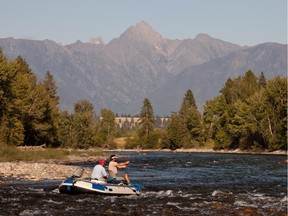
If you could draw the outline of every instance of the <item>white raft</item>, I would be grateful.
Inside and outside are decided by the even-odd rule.
[[[140,195],[141,190],[143,187],[143,185],[137,184],[133,182],[130,182],[130,184],[126,184],[122,182],[120,182],[115,179],[109,179],[108,177],[108,183],[101,181],[97,180],[83,179],[79,179],[82,175],[82,172],[81,175],[77,176],[73,175],[74,176],[69,177],[60,184],[59,189],[60,193],[94,193],[112,195]]]

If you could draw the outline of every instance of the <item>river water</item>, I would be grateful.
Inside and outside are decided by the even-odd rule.
[[[61,181],[47,181],[33,182],[9,181],[5,184],[0,185],[0,215],[30,215],[139,215],[237,215],[287,215],[287,171],[286,156],[272,155],[197,153],[148,152],[143,153],[129,152],[114,152],[121,156],[118,160],[130,160],[131,162],[126,170],[132,180],[145,186],[140,196],[110,196],[90,194],[80,194],[76,195],[60,194],[56,188]],[[93,164],[77,164],[84,167],[93,167]]]

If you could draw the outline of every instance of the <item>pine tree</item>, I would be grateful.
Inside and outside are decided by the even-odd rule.
[[[262,71],[258,79],[258,85],[263,88],[266,88],[267,84],[267,81],[265,77],[263,72]]]
[[[201,114],[198,110],[195,101],[192,91],[190,89],[185,93],[179,112],[172,115],[170,123],[167,128],[168,148],[182,148],[182,147],[186,148],[197,147],[203,143],[204,137],[203,131],[204,129],[202,125]]]
[[[225,84],[223,88],[220,91],[225,98],[227,103],[227,104],[231,104],[236,100],[236,96],[234,92],[233,91],[234,85],[234,81],[230,78],[229,77]]]
[[[11,86],[11,80],[13,77],[14,76],[9,69],[8,66],[7,58],[3,55],[2,50],[0,47],[0,123],[4,114],[7,110],[7,104],[9,99],[9,95],[11,94],[10,84]]]
[[[140,132],[141,136],[147,136],[153,132],[154,128],[154,120],[155,122],[154,114],[151,102],[150,101],[148,98],[145,98],[143,102],[143,104],[142,108],[140,112]]]
[[[191,90],[189,89],[188,89],[183,99],[181,107],[179,112],[180,116],[181,114],[186,115],[187,110],[191,108],[193,108],[197,109],[197,107],[195,101],[194,96]]]
[[[60,145],[59,140],[59,136],[58,132],[60,120],[60,112],[58,108],[59,98],[59,96],[57,96],[57,87],[53,78],[52,74],[48,71],[43,81],[38,84],[42,85],[46,93],[45,92],[45,97],[48,103],[46,103],[47,107],[46,106],[47,109],[45,113],[45,120],[50,126],[48,133],[46,137],[46,143],[47,145],[56,147],[56,146]]]
[[[187,148],[191,147],[195,147],[194,144],[199,145],[203,140],[203,129],[201,121],[201,115],[197,108],[193,94],[191,90],[189,89],[184,96],[178,117],[180,121],[180,128],[182,128],[182,135],[181,133],[182,141],[181,139],[182,145],[183,145]]]
[[[140,144],[143,148],[153,148],[157,145],[157,141],[158,142],[154,136],[154,122],[155,120],[154,113],[151,102],[150,101],[148,98],[145,98],[143,102],[143,105],[140,112],[140,120],[138,132],[138,137]]]
[[[250,70],[246,72],[242,79],[240,83],[239,90],[240,99],[244,101],[245,100],[251,96],[252,96],[257,90],[258,92],[259,86],[257,82],[257,78],[251,70]]]
[[[59,96],[57,96],[57,87],[54,79],[52,74],[48,71],[47,72],[43,81],[43,85],[44,85],[48,93],[50,98],[54,101],[57,106],[59,102]]]

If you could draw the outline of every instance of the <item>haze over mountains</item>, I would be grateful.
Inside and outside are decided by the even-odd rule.
[[[133,26],[129,27],[124,33],[107,44],[103,44],[101,40],[97,39],[92,43],[83,43],[79,41],[69,45],[61,45],[49,40],[40,41],[8,38],[0,39],[0,45],[5,55],[12,59],[20,55],[25,59],[39,80],[43,79],[48,70],[52,73],[56,82],[60,99],[60,107],[72,111],[74,102],[85,98],[94,104],[97,113],[103,108],[107,108],[118,114],[137,114],[140,110],[145,96],[151,100],[155,115],[170,115],[172,110],[177,112],[187,89],[191,89],[195,97],[198,106],[201,111],[206,101],[219,94],[219,91],[229,77],[234,78],[251,70],[257,75],[263,71],[267,79],[277,76],[287,76],[287,44],[267,43],[257,45],[250,47],[244,47],[217,39],[213,38],[206,34],[199,34],[195,39],[173,40],[165,38],[150,27],[144,20]]]

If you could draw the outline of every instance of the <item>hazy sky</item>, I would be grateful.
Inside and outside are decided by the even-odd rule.
[[[225,41],[242,45],[255,45],[265,42],[275,42],[285,44],[287,43],[287,0],[0,0],[1,9],[0,16],[0,38],[10,37],[40,40],[49,39],[64,44],[71,44],[78,40],[83,42],[87,42],[94,37],[100,36],[105,43],[120,36],[126,29],[142,20],[146,21],[154,30],[158,32],[164,37],[170,39],[180,39],[193,38],[200,33],[205,33],[211,36]]]

